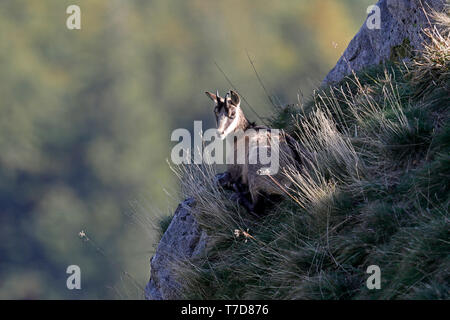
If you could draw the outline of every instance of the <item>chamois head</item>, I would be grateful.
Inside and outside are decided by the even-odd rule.
[[[231,90],[230,92],[226,94],[224,98],[220,98],[218,91],[214,94],[210,92],[205,92],[207,96],[211,98],[215,104],[214,112],[215,112],[216,121],[217,129],[219,137],[223,140],[229,134],[234,132],[242,122],[245,118],[240,107],[240,99],[239,95],[235,92]]]

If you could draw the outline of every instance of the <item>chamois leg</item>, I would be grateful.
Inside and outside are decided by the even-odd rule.
[[[260,217],[264,215],[268,209],[272,208],[277,203],[281,201],[283,195],[275,194],[268,195],[264,193],[260,193],[251,197],[252,200],[245,196],[245,194],[241,194],[241,196],[239,199],[239,204],[243,205],[247,210],[250,213],[258,217]]]
[[[248,196],[249,194],[248,187],[240,182],[234,182],[232,186],[234,191],[239,194],[245,194],[243,195]]]
[[[252,197],[254,199],[252,205],[253,205],[252,212],[255,215],[259,217],[263,215],[264,215],[266,207],[266,200],[265,196],[257,194],[259,195]]]
[[[251,214],[257,216],[257,215],[255,212],[255,207],[252,201],[249,200],[244,194],[240,193],[238,195],[238,204],[242,206]]]
[[[243,193],[239,193],[238,196],[238,204],[243,206],[249,213],[256,217],[259,217],[264,214],[265,205],[265,201],[264,197],[260,196],[252,197],[251,201],[248,197],[248,191],[247,194]]]
[[[230,198],[230,200],[235,201],[239,204],[242,205],[246,205],[252,202],[248,199],[250,198],[249,192],[245,185],[241,183],[236,182],[232,184],[232,190],[234,191]]]
[[[250,195],[249,191],[245,187],[245,186],[240,183],[233,183],[232,186],[233,191],[234,191],[230,198],[231,201],[236,201],[238,205],[240,205],[244,207],[249,213],[253,213],[253,209],[254,209],[253,203],[250,199]]]

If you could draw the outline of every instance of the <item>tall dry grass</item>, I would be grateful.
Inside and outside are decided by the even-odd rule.
[[[181,285],[180,295],[187,298],[242,299],[342,299],[449,298],[449,252],[450,158],[448,112],[449,54],[449,16],[437,16],[442,25],[427,31],[430,40],[422,53],[409,64],[372,69],[348,77],[340,85],[317,92],[308,107],[280,110],[285,121],[287,111],[291,115],[284,127],[298,142],[303,164],[284,168],[283,173],[293,184],[285,189],[286,197],[274,206],[266,216],[260,219],[253,218],[231,198],[231,193],[215,184],[216,167],[208,165],[184,165],[174,169],[180,179],[183,197],[194,197],[196,204],[193,212],[199,224],[208,234],[208,246],[201,256],[174,262]],[[369,264],[380,265],[383,276],[382,291],[370,291],[365,287],[366,269]]]

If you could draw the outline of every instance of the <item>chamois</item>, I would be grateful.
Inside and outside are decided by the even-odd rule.
[[[221,140],[232,134],[232,139],[227,139],[227,143],[232,143],[233,154],[229,155],[234,159],[227,159],[227,171],[218,178],[219,184],[225,187],[231,187],[236,191],[238,203],[244,206],[250,213],[258,215],[264,212],[264,204],[265,196],[282,195],[291,184],[290,180],[280,171],[300,159],[295,145],[296,141],[281,130],[275,142],[271,136],[271,129],[263,126],[257,126],[246,118],[240,106],[240,96],[232,90],[222,99],[217,90],[215,94],[209,92],[204,92],[216,104],[214,109],[217,127],[217,134]],[[262,172],[265,167],[260,160],[252,161],[249,156],[257,154],[263,149],[267,153],[277,152],[278,172],[270,176]],[[236,160],[243,155],[238,154],[240,150],[239,145],[244,146],[245,154],[243,163]],[[242,187],[248,188],[250,196],[250,201]]]

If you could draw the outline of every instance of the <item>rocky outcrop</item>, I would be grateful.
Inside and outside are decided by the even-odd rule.
[[[380,11],[380,29],[369,29],[366,22],[353,39],[336,65],[324,79],[323,84],[327,85],[339,81],[345,76],[366,66],[377,64],[388,59],[400,60],[406,58],[416,50],[420,49],[424,40],[421,31],[429,22],[422,8],[443,11],[445,0],[381,0],[376,4]],[[200,229],[192,212],[195,205],[193,199],[187,199],[179,205],[167,230],[164,234],[151,261],[151,278],[145,290],[145,298],[150,299],[180,299],[179,293],[182,286],[182,281],[177,280],[173,268],[173,262],[183,258],[190,258],[196,256],[204,250],[207,242],[206,232]]]
[[[182,285],[176,278],[172,263],[180,259],[193,257],[202,252],[205,247],[207,239],[206,232],[200,229],[192,214],[192,209],[195,205],[194,200],[190,198],[181,203],[176,210],[173,218],[169,226],[158,245],[157,249],[150,262],[151,268],[151,275],[150,280],[145,289],[145,298],[155,300],[180,299],[179,293]]]
[[[443,11],[445,4],[445,0],[381,0],[376,4],[376,8],[372,11],[359,31],[349,44],[344,53],[335,66],[328,74],[323,81],[323,85],[328,85],[339,81],[345,76],[351,74],[352,70],[357,71],[361,70],[363,67],[380,63],[386,60],[399,60],[407,58],[417,50],[421,50],[424,37],[422,29],[430,25],[429,19],[423,10],[430,12],[431,9],[438,11]],[[374,20],[378,10],[381,23],[377,26]]]

